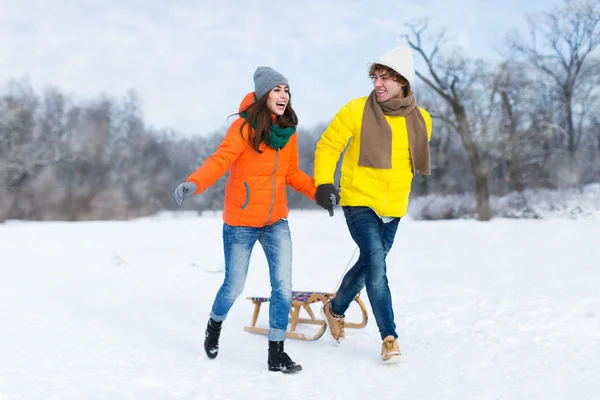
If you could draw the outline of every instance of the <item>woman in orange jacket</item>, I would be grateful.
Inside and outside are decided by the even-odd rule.
[[[292,252],[291,237],[287,219],[288,212],[286,190],[288,185],[314,201],[316,189],[313,179],[299,169],[296,128],[298,121],[290,102],[290,93],[287,79],[278,72],[268,67],[258,67],[254,75],[255,91],[246,95],[240,105],[238,117],[231,125],[225,137],[216,150],[185,182],[179,185],[175,191],[175,199],[181,206],[184,196],[200,194],[213,184],[229,170],[230,174],[226,185],[223,216],[223,238],[225,261],[225,279],[215,298],[205,334],[204,348],[208,357],[214,359],[218,353],[218,343],[222,324],[234,302],[241,294],[244,288],[252,249],[257,240],[261,245],[268,261],[272,289],[269,314],[269,334],[268,367],[271,371],[294,372],[303,369],[284,352],[283,344],[286,336],[292,293],[291,273],[292,269]]]

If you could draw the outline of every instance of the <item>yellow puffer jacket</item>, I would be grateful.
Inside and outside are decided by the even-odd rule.
[[[315,185],[334,183],[334,173],[341,153],[346,147],[348,141],[352,139],[344,156],[341,173],[340,192],[342,206],[369,206],[380,216],[393,217],[401,217],[406,215],[413,174],[405,117],[385,116],[392,129],[392,169],[380,169],[358,166],[360,149],[361,131],[364,108],[367,100],[367,96],[354,99],[341,108],[320,139],[316,148],[314,168]],[[431,117],[427,111],[420,108],[427,127],[428,137],[431,138]]]

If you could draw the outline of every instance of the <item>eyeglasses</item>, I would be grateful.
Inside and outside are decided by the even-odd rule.
[[[384,82],[388,81],[388,80],[392,79],[389,75],[385,74],[381,74],[379,75],[371,75],[369,76],[373,83],[379,78]]]

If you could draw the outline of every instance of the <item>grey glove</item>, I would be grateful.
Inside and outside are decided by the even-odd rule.
[[[191,195],[195,193],[198,189],[198,187],[195,183],[191,182],[184,182],[179,185],[175,190],[174,195],[175,200],[180,207],[182,205],[184,196]]]

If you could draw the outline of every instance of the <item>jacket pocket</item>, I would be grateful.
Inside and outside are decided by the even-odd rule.
[[[250,198],[250,191],[249,186],[245,181],[244,183],[246,196],[245,197],[245,201],[241,208],[243,210],[246,208],[249,202]]]

